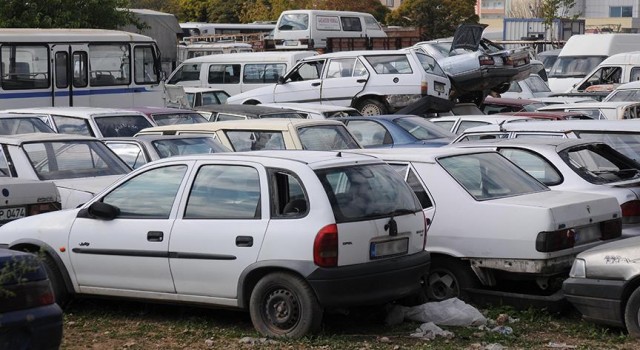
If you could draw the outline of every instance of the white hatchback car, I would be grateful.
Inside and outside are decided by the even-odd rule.
[[[57,301],[62,303],[72,294],[96,295],[248,309],[255,328],[266,336],[299,337],[320,328],[324,308],[383,303],[420,291],[422,278],[430,263],[430,255],[424,249],[426,238],[425,219],[416,196],[393,169],[377,158],[343,152],[265,151],[249,153],[225,153],[168,158],[147,164],[111,186],[81,208],[40,215],[37,219],[26,218],[0,228],[0,244],[16,250],[43,250]]]
[[[230,104],[249,104],[295,102],[311,102],[334,105],[355,107],[364,115],[372,115],[387,114],[398,110],[427,96],[433,99],[433,104],[445,103],[449,104],[450,81],[433,57],[413,50],[386,50],[384,51],[344,51],[305,58],[295,66],[276,84],[256,89],[232,96],[226,101]]]
[[[402,174],[417,196],[430,223],[426,249],[432,253],[432,263],[426,285],[427,295],[432,299],[439,300],[451,297],[469,297],[468,289],[481,287],[497,289],[505,295],[516,292],[521,300],[525,294],[535,295],[535,300],[542,300],[551,293],[550,303],[569,270],[576,253],[621,236],[621,217],[620,208],[615,198],[608,196],[576,192],[552,191],[495,151],[443,148],[422,148],[419,153],[409,152],[405,149],[368,149],[362,152],[380,157]],[[515,291],[512,285],[517,280]]]

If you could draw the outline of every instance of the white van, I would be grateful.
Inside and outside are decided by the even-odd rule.
[[[209,55],[230,53],[253,52],[252,45],[247,43],[231,42],[198,42],[184,45],[178,45],[178,63],[182,63],[186,60],[191,58]]]
[[[223,54],[203,56],[185,60],[168,78],[167,84],[174,84],[189,87],[205,87],[225,90],[228,94],[233,95],[278,82],[279,77],[284,75],[298,61],[306,57],[317,55],[312,51],[293,51],[289,52],[254,52]]]
[[[596,69],[589,74],[572,88],[571,92],[582,92],[590,86],[601,85],[610,85],[611,91],[616,85],[640,80],[640,51],[633,51],[624,53],[616,54],[606,59],[596,67]]]
[[[615,54],[640,50],[640,34],[630,34],[596,34],[574,35],[567,41],[550,71],[548,81],[550,88],[553,92],[560,93],[570,92],[573,87],[583,78],[608,57]]]
[[[327,38],[332,37],[388,37],[378,22],[371,14],[366,13],[343,11],[305,10],[290,10],[281,12],[273,36],[276,49],[290,49],[327,48]]]

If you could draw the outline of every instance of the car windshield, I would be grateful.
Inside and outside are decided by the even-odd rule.
[[[550,88],[549,87],[545,81],[538,75],[530,75],[529,77],[525,79],[525,82],[532,92],[536,93],[541,92],[551,92]]]
[[[298,127],[298,135],[303,148],[303,149],[320,151],[327,150],[352,149],[361,148],[355,139],[343,125],[311,125],[313,126]]]
[[[640,89],[631,89],[629,90],[614,90],[611,95],[607,97],[605,101],[610,102],[624,102],[628,101],[635,102],[640,102]]]
[[[114,116],[96,117],[95,121],[103,137],[125,137],[132,136],[141,130],[153,126],[143,115],[122,115],[120,116]]]
[[[208,92],[202,92],[202,105],[206,105],[225,104],[229,96],[225,91],[210,91]]]
[[[422,210],[420,204],[411,189],[401,177],[389,166],[385,164],[378,164],[374,165],[364,165],[315,170],[327,194],[337,223],[360,221],[405,214],[414,213]]]
[[[281,16],[278,25],[278,30],[282,31],[301,30],[305,30],[308,28],[309,16],[306,14],[285,14]]]
[[[443,138],[453,138],[454,135],[421,117],[413,116],[409,117],[396,118],[393,122],[408,132],[416,138],[420,140],[429,140]]]
[[[594,141],[604,142],[619,152],[623,153],[626,156],[636,161],[640,161],[640,132],[624,132],[602,131],[573,131],[579,138]]]
[[[549,76],[551,78],[576,77],[584,77],[603,61],[607,57],[603,56],[564,56],[557,59],[550,71]]]
[[[37,117],[21,117],[19,118],[0,118],[0,135],[8,135],[30,133],[38,132],[47,133],[54,133],[54,131],[45,123]]]
[[[558,152],[560,156],[570,168],[584,179],[591,183],[598,184],[603,184],[635,179],[640,178],[640,164],[605,144],[597,144],[583,145]]]
[[[229,150],[220,143],[220,142],[210,137],[200,137],[196,138],[181,138],[175,139],[167,138],[153,141],[152,144],[158,155],[162,158],[181,155],[200,154],[224,152]]]
[[[152,116],[152,117],[158,126],[168,125],[185,124],[192,124],[208,122],[208,120],[198,113],[172,113],[170,114],[157,114]]]
[[[546,106],[546,104],[544,103],[529,103],[531,104],[524,105],[522,110],[531,112],[535,112],[539,108]]]
[[[549,189],[523,170],[499,154],[492,152],[487,153],[465,154],[440,158],[436,161],[477,201],[516,196],[544,191]]]
[[[263,118],[293,118],[300,119],[305,117],[299,113],[293,112],[281,112],[279,113],[272,113],[262,114],[258,117]]]
[[[105,145],[99,141],[81,141],[71,140],[67,141],[23,143],[23,148],[40,180],[51,180],[90,177],[113,175],[124,175],[130,171],[129,167]]]

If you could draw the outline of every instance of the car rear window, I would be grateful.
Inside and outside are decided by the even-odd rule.
[[[314,126],[298,127],[298,135],[302,145],[303,149],[319,151],[347,149],[352,149],[361,148],[355,139],[348,131],[345,126],[339,125],[312,125]]]
[[[158,126],[170,125],[183,124],[192,124],[208,122],[208,120],[198,113],[172,113],[170,114],[157,114],[152,116],[154,120]]]
[[[453,134],[432,123],[421,117],[402,117],[394,120],[395,123],[415,137],[420,140],[428,140],[442,138],[453,138]]]
[[[321,182],[328,196],[337,223],[369,220],[394,215],[401,215],[421,211],[421,206],[411,189],[401,177],[389,166],[385,164],[376,164],[374,165],[360,165],[316,170],[317,175]]]
[[[116,116],[96,117],[95,121],[103,137],[125,137],[132,136],[141,130],[153,126],[143,115],[123,115],[121,116]]]
[[[624,154],[628,157],[636,161],[640,161],[640,132],[614,132],[601,130],[603,131],[574,131],[578,136],[581,139],[604,142],[618,151]]]
[[[570,148],[559,152],[560,156],[571,169],[588,182],[596,184],[604,184],[640,178],[640,164],[605,144],[591,144]]]
[[[440,165],[475,199],[479,201],[528,194],[548,190],[548,188],[504,157],[497,153],[489,152],[483,153],[467,154],[444,157],[437,160]]]

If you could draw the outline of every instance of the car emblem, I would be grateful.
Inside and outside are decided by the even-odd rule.
[[[590,213],[590,207],[588,204],[586,207],[587,212]]]

